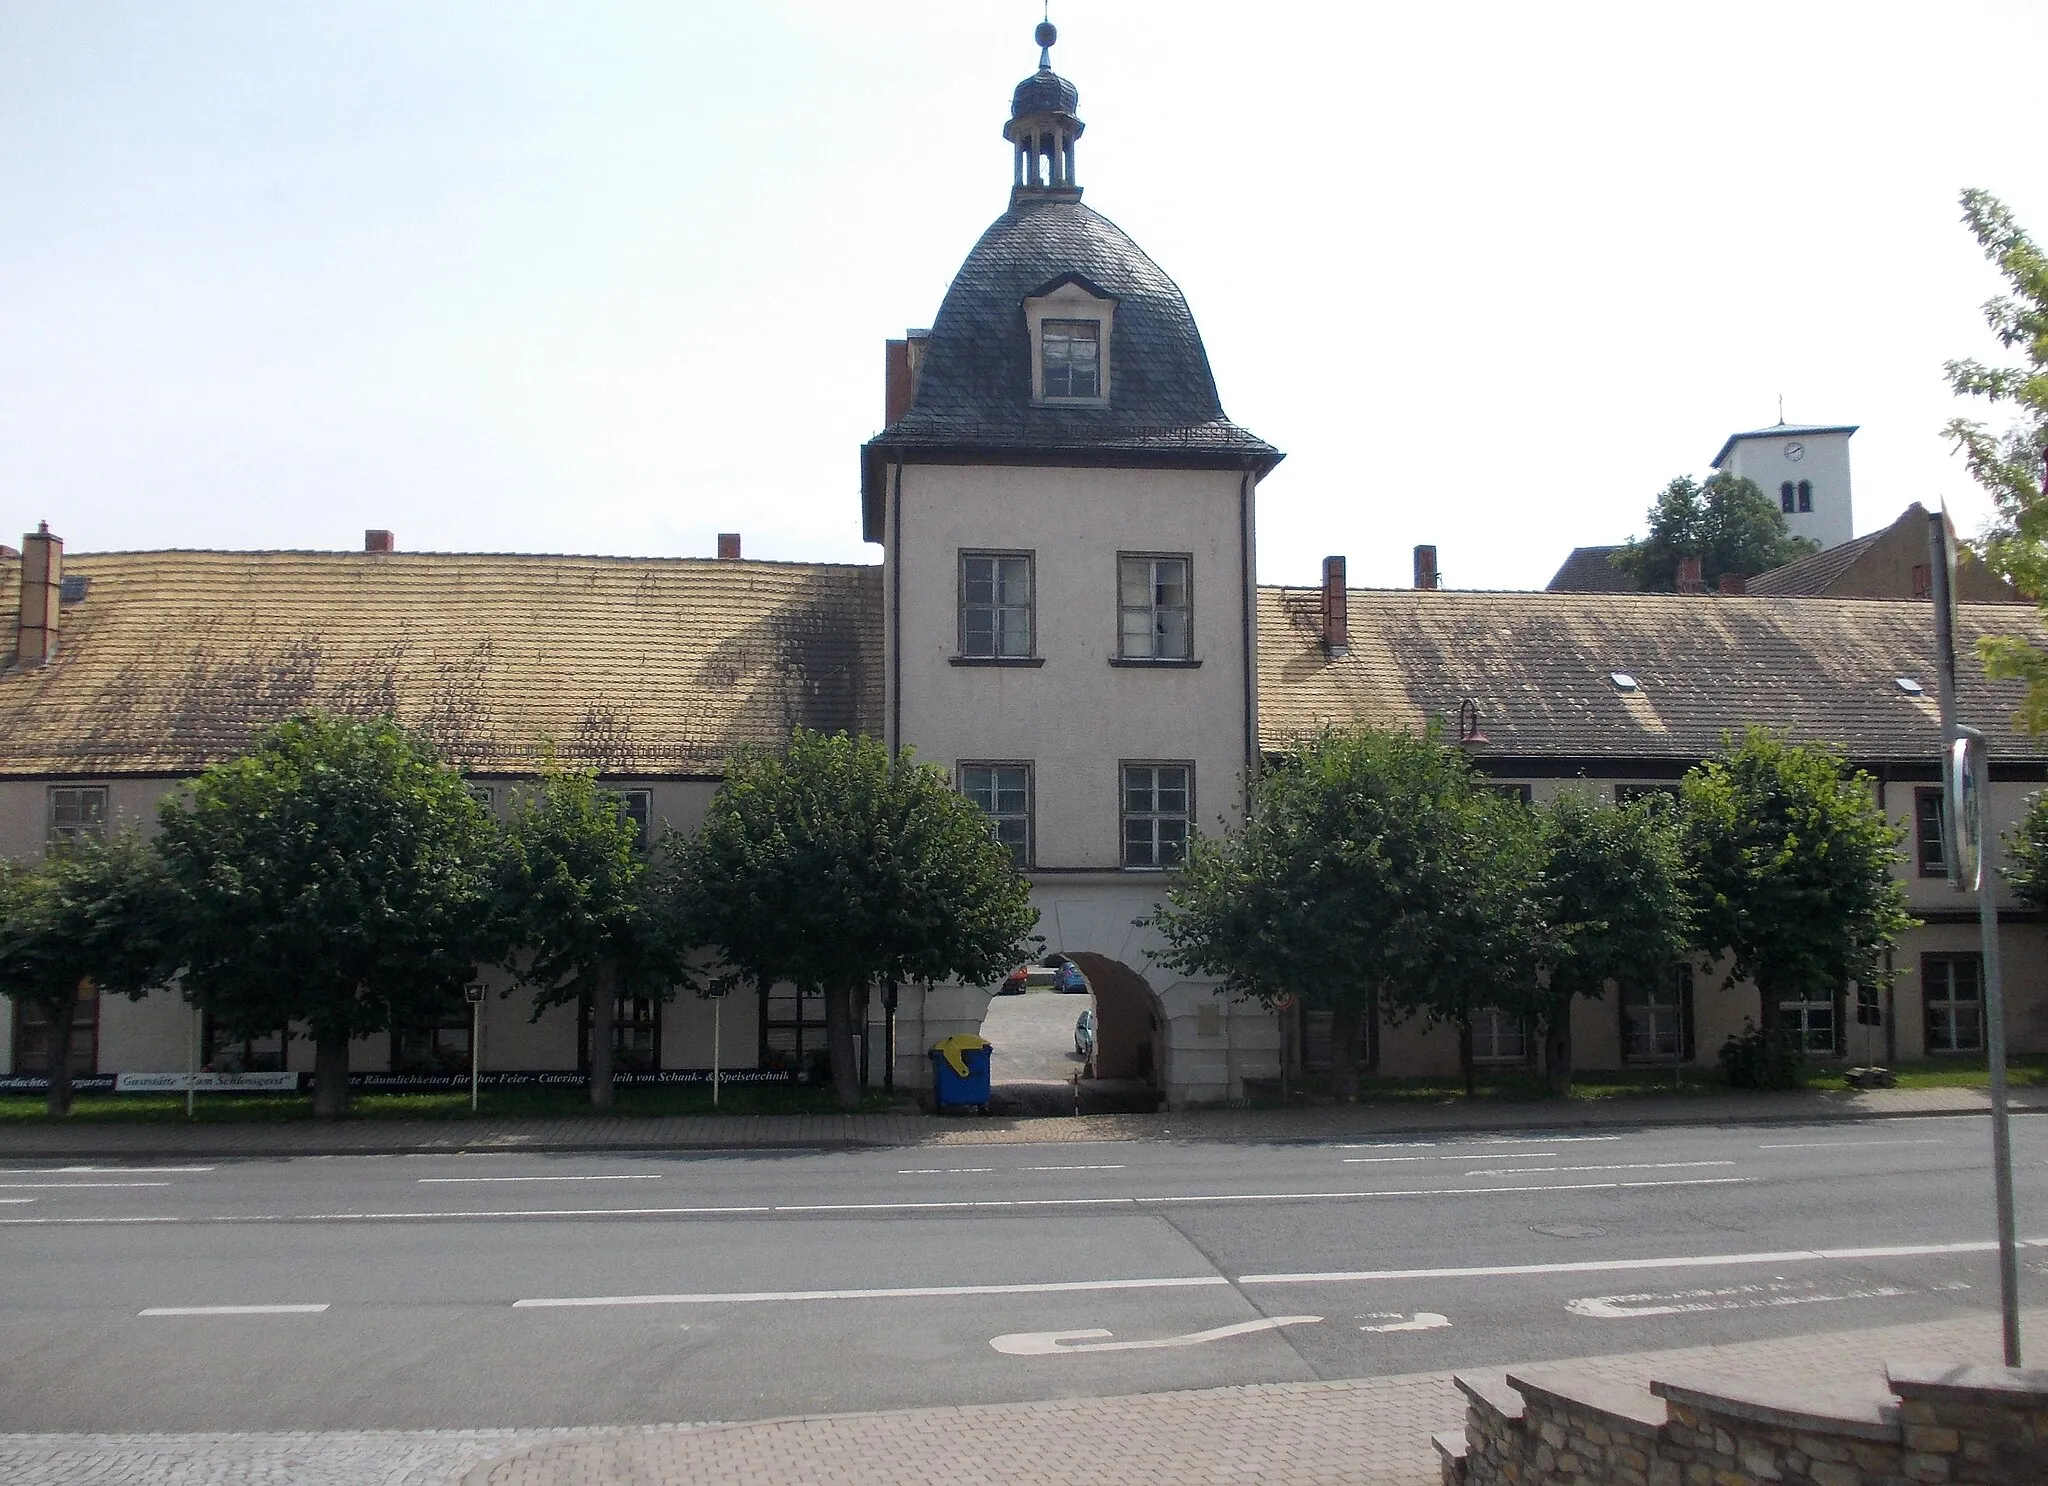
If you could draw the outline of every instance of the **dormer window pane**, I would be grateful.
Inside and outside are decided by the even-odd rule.
[[[1042,323],[1043,395],[1048,398],[1096,398],[1100,396],[1100,322],[1091,320],[1048,320]]]

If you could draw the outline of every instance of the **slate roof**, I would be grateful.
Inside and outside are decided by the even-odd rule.
[[[1729,435],[1711,462],[1711,467],[1719,469],[1736,443],[1744,440],[1768,438],[1793,438],[1812,435],[1841,433],[1853,435],[1858,429],[1859,425],[1790,425],[1782,423],[1768,427]]]
[[[1811,554],[1748,579],[1747,592],[1761,596],[1820,595],[1867,552],[1890,527]]]
[[[1074,84],[1057,74],[1047,65],[1039,68],[1036,72],[1019,83],[1013,93],[1012,117],[1017,118],[1036,113],[1061,113],[1072,114],[1078,109],[1078,91]]]
[[[1574,548],[1546,586],[1552,592],[1639,592],[1639,581],[1614,563],[1614,557],[1625,549],[1621,544],[1598,546],[1585,546]]]
[[[1274,447],[1226,419],[1198,330],[1181,291],[1119,227],[1069,195],[1020,193],[1012,206],[987,229],[959,270],[931,327],[912,407],[864,450],[864,483],[873,485],[877,457],[914,458],[919,454],[1156,458],[1268,469],[1282,457]],[[1029,339],[1022,301],[1068,275],[1077,275],[1116,301],[1109,353],[1110,400],[1108,406],[1033,406]]]
[[[1636,759],[1684,764],[1715,751],[1725,733],[1751,723],[1788,728],[1797,739],[1833,741],[1858,762],[1933,762],[1940,750],[1930,604],[1909,602],[1637,594],[1486,593],[1461,591],[1353,590],[1349,596],[1349,655],[1332,661],[1319,643],[1320,589],[1260,589],[1259,702],[1262,745],[1273,750],[1326,723],[1419,728],[1431,717],[1453,719],[1463,698],[1476,700],[1488,759]],[[1960,714],[1990,734],[1997,762],[2048,761],[2048,740],[2015,733],[2010,722],[2023,692],[2018,682],[1991,683],[1965,658],[1960,685]],[[2048,628],[2031,608],[1960,605],[1958,649],[1966,653],[1982,633],[2017,634],[2048,644]],[[1615,670],[1634,676],[1640,689],[1623,694],[1608,679]],[[1898,690],[1895,677],[1916,678],[1925,692],[1913,697]]]
[[[555,556],[166,551],[66,555],[66,578],[89,577],[84,601],[64,606],[59,651],[47,668],[0,671],[0,775],[185,773],[238,751],[267,723],[313,705],[361,715],[389,711],[432,734],[453,761],[481,772],[531,773],[551,744],[560,761],[625,776],[709,774],[739,744],[781,745],[793,726],[881,732],[881,569],[873,566]],[[0,566],[0,615],[17,611],[20,564]]]

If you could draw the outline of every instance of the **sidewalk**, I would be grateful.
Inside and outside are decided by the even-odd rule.
[[[1343,1107],[1249,1110],[1239,1109],[1015,1119],[895,1114],[350,1121],[334,1124],[24,1123],[0,1125],[0,1159],[145,1159],[153,1157],[277,1157],[356,1154],[814,1149],[1143,1140],[1286,1142],[1470,1132],[1811,1122],[1982,1113],[1989,1109],[1988,1092],[1974,1089],[1945,1088],[1624,1097],[1599,1101],[1372,1103]],[[2014,1111],[2048,1112],[2048,1090],[2024,1089],[2013,1094]]]
[[[0,1435],[0,1478],[15,1486],[251,1486],[675,1486],[711,1482],[756,1486],[1173,1486],[1433,1486],[1439,1478],[1430,1436],[1463,1423],[1464,1405],[1445,1371],[1357,1380],[1245,1386],[1158,1394],[784,1419],[743,1424],[594,1429],[363,1431],[324,1434]],[[1573,1360],[1556,1369],[1640,1387],[1650,1378],[1709,1373],[1795,1386],[1817,1377],[1884,1397],[1883,1363],[1906,1359],[1998,1360],[1997,1317],[1979,1313],[1935,1322]],[[2028,1337],[2041,1337],[2048,1309],[2023,1317]]]

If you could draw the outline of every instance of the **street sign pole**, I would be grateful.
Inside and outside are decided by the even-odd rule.
[[[719,1100],[721,1059],[720,1034],[723,995],[714,998],[714,1027],[712,1083],[712,1102],[714,1110],[718,1107]]]
[[[466,996],[472,1008],[471,1063],[471,1109],[473,1115],[479,1111],[480,1032],[481,1010],[486,988],[480,984],[473,984],[466,987]]]
[[[2018,1268],[2006,1064],[2006,1032],[1994,873],[1986,859],[1994,848],[1995,833],[1987,829],[1990,780],[1988,740],[1976,729],[1960,724],[1956,718],[1954,620],[1954,558],[1944,508],[1929,515],[1930,571],[1934,601],[1940,712],[1944,740],[1942,778],[1945,813],[1944,850],[1951,887],[1976,895],[1980,930],[1982,997],[1990,1090],[2004,1361],[2009,1368],[2022,1366],[2018,1300]]]

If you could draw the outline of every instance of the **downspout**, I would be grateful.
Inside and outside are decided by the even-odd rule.
[[[1254,498],[1256,479],[1251,469],[1241,475],[1240,503],[1241,551],[1243,598],[1242,635],[1245,734],[1244,739],[1245,776],[1241,807],[1248,804],[1248,791],[1258,764],[1256,613],[1257,598],[1255,561]]]
[[[902,527],[901,464],[893,464],[891,468],[890,509],[890,637],[889,674],[890,707],[887,745],[892,757],[901,749],[901,588],[902,570],[901,533]]]

